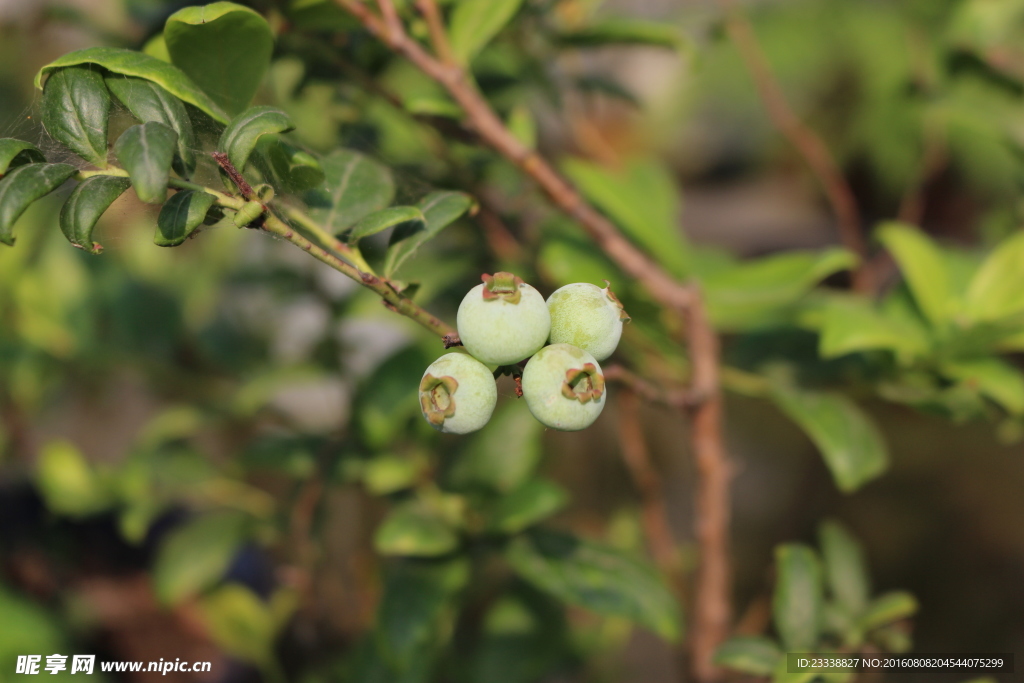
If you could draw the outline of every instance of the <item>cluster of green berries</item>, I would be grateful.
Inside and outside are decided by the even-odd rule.
[[[609,357],[618,345],[624,321],[630,320],[609,286],[603,289],[590,283],[574,283],[558,289],[545,301],[539,292],[514,274],[501,272],[482,276],[483,283],[471,289],[460,304],[456,322],[463,348],[446,354],[427,367],[418,391],[423,415],[434,428],[447,433],[465,434],[482,428],[490,418],[498,397],[494,378],[508,372],[521,379],[521,392],[533,416],[548,427],[566,431],[582,430],[594,422],[605,406],[606,385],[599,362]]]

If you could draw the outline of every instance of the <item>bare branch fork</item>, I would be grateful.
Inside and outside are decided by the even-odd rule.
[[[489,146],[534,180],[555,206],[580,224],[597,245],[627,274],[640,282],[654,300],[681,316],[686,323],[685,338],[692,364],[691,392],[701,399],[685,408],[692,420],[692,440],[699,478],[697,500],[697,539],[701,552],[695,585],[694,622],[691,643],[692,663],[697,681],[705,683],[719,678],[712,661],[714,650],[728,632],[731,610],[728,546],[730,468],[722,436],[722,398],[719,380],[719,342],[704,309],[699,291],[694,284],[678,282],[622,235],[618,228],[591,205],[537,152],[525,146],[510,132],[474,84],[466,70],[452,60],[435,0],[418,0],[415,5],[427,21],[436,56],[407,35],[392,0],[378,0],[379,16],[360,0],[334,0],[342,8],[350,13],[373,35],[446,89],[464,112],[467,125]]]

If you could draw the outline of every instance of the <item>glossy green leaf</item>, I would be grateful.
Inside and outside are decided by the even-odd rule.
[[[99,243],[93,242],[92,236],[95,225],[101,216],[109,207],[131,184],[127,177],[98,175],[88,178],[76,186],[62,207],[59,220],[61,229],[66,238],[74,245],[94,254],[99,254],[103,248]]]
[[[391,236],[385,258],[384,271],[386,277],[392,277],[406,260],[415,253],[422,244],[435,236],[473,206],[473,201],[470,196],[460,192],[438,191],[429,194],[418,202],[416,206],[422,213],[426,224],[422,227],[412,223],[398,227]]]
[[[583,47],[597,47],[618,44],[646,45],[678,49],[685,45],[679,28],[670,23],[645,20],[622,16],[606,18],[576,31],[559,34],[557,41],[564,45]]]
[[[897,262],[920,310],[933,325],[944,324],[949,318],[952,290],[943,255],[938,246],[918,228],[897,223],[889,223],[879,229],[878,238]]]
[[[36,482],[48,509],[55,513],[75,517],[89,516],[103,511],[113,504],[111,492],[81,452],[71,443],[64,441],[51,441],[43,447],[38,460]]]
[[[664,167],[652,159],[638,159],[626,164],[620,169],[613,170],[581,159],[570,159],[564,163],[564,170],[585,195],[625,231],[627,235],[676,276],[686,276],[690,269],[690,247],[679,224],[680,212],[679,191],[672,177]]]
[[[14,245],[13,226],[17,220],[32,203],[54,190],[75,174],[76,170],[73,166],[66,164],[33,163],[20,166],[9,173],[0,180],[0,243]]]
[[[274,44],[274,36],[266,20],[253,10],[231,2],[216,2],[205,6],[183,8],[170,16],[166,22],[163,35],[173,64],[178,67],[229,114],[238,115],[250,104],[269,66]]]
[[[450,473],[452,484],[463,488],[479,487],[498,492],[508,493],[522,486],[534,471],[542,455],[541,437],[545,428],[531,416],[523,401],[504,403],[494,414],[486,426],[478,433],[473,436],[466,449],[455,462]]]
[[[859,543],[844,526],[833,520],[825,520],[819,525],[818,534],[826,581],[832,596],[850,615],[858,615],[864,610],[870,595],[870,579],[863,551]]]
[[[308,152],[282,139],[277,134],[269,134],[260,137],[257,143],[255,160],[259,161],[261,173],[276,187],[287,192],[304,192],[319,186],[325,181],[325,175],[319,160]]]
[[[196,165],[195,149],[197,144],[192,125],[182,101],[172,95],[155,82],[141,78],[110,74],[105,79],[106,84],[111,93],[138,119],[143,122],[157,121],[173,129],[178,135],[175,168],[181,176],[187,178],[194,172]]]
[[[131,127],[120,136],[115,144],[114,150],[117,157],[129,175],[138,198],[145,203],[161,203],[165,201],[168,181],[178,137],[174,130],[159,122],[152,121]]]
[[[544,530],[534,530],[516,538],[506,549],[506,558],[518,574],[529,583],[565,602],[583,607],[598,613],[625,617],[649,629],[666,640],[676,642],[682,635],[682,618],[674,597],[653,569],[616,549],[560,533]]]
[[[202,224],[209,210],[217,199],[207,192],[188,190],[184,190],[175,194],[163,205],[157,220],[157,229],[153,240],[158,246],[171,247],[180,245]]]
[[[453,55],[461,64],[468,64],[509,22],[523,4],[523,0],[461,0],[455,7],[452,13],[449,30],[449,39]]]
[[[769,638],[761,636],[738,636],[729,639],[720,645],[714,654],[714,662],[723,667],[736,671],[756,676],[770,676],[783,655],[777,644]]]
[[[28,142],[13,138],[0,138],[0,179],[10,170],[29,163],[45,163],[46,159],[40,150],[34,145]]]
[[[305,198],[311,217],[332,232],[339,234],[369,214],[387,207],[394,197],[395,187],[390,171],[384,166],[364,155],[347,149],[340,149],[322,159],[321,165],[326,178],[323,185],[306,193]]]
[[[399,671],[420,663],[416,661],[417,655],[443,632],[441,622],[455,610],[454,598],[465,586],[469,578],[469,565],[464,558],[443,561],[405,560],[391,565],[385,569],[384,590],[378,607],[375,638],[385,656]]]
[[[783,544],[776,548],[775,553],[777,578],[772,601],[773,621],[786,649],[790,651],[812,651],[818,642],[822,622],[823,594],[821,568],[817,557],[812,549],[801,544]]]
[[[344,236],[351,243],[393,227],[399,226],[404,229],[414,232],[426,230],[426,219],[423,213],[419,208],[410,206],[394,206],[370,214],[359,221],[345,232]]]
[[[42,68],[36,75],[35,84],[37,88],[43,88],[43,78],[52,71],[70,66],[85,64],[95,64],[109,71],[128,76],[133,76],[152,81],[179,99],[198,108],[216,121],[226,124],[230,117],[183,72],[176,67],[148,54],[121,48],[95,47],[75,51],[66,54]]]
[[[164,604],[175,604],[209,588],[222,579],[232,560],[245,539],[246,518],[234,512],[199,516],[174,529],[161,544],[153,569],[153,584],[157,596]]]
[[[110,97],[100,71],[88,65],[60,68],[48,79],[44,87],[40,108],[43,126],[50,136],[90,163],[100,168],[107,168],[107,135],[110,106]]]
[[[1009,413],[1015,415],[1024,415],[1024,375],[1014,366],[996,357],[990,357],[965,360],[947,361],[940,366],[940,373],[946,378],[955,380],[978,392],[999,404]]]
[[[914,596],[904,591],[892,591],[875,598],[869,605],[859,621],[859,625],[865,632],[909,617],[918,611],[918,602]]]
[[[1024,232],[1020,232],[1001,243],[987,258],[969,285],[967,296],[966,313],[974,322],[986,322],[1024,313]]]
[[[549,517],[560,510],[567,504],[569,497],[565,490],[553,482],[543,479],[535,479],[529,481],[499,499],[492,510],[488,523],[489,528],[504,533],[517,533]]]
[[[788,387],[774,386],[772,392],[772,397],[781,410],[804,430],[820,451],[839,489],[849,493],[877,477],[887,469],[889,462],[888,450],[881,435],[869,417],[851,400],[839,394],[811,392]]]
[[[930,341],[921,327],[902,317],[876,309],[869,300],[850,297],[831,297],[825,305],[820,332],[819,353],[824,358],[834,358],[852,353],[875,350],[888,350],[894,352],[903,363],[928,355],[930,349]]]
[[[750,329],[772,322],[778,310],[795,303],[821,280],[838,272],[849,269],[858,263],[856,256],[846,250],[835,248],[818,253],[808,252],[792,252],[768,257],[726,268],[718,269],[700,278],[711,317],[717,327],[732,330]],[[695,263],[694,269],[699,273],[701,266]]]
[[[228,154],[229,159],[238,171],[242,171],[261,136],[285,132],[294,129],[294,125],[288,115],[280,109],[269,106],[255,106],[248,109],[233,119],[221,135],[218,145],[218,149]]]
[[[379,526],[374,538],[374,545],[378,552],[385,555],[420,556],[425,557],[443,555],[455,549],[458,544],[458,535],[441,515],[419,502],[414,501],[397,506]]]

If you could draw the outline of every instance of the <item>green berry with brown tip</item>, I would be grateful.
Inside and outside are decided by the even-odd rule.
[[[419,386],[419,398],[423,417],[438,431],[457,434],[466,434],[482,428],[489,420],[496,404],[497,394],[495,380],[491,370],[482,363],[466,353],[452,352],[440,357],[427,368]]]
[[[563,343],[546,346],[535,354],[526,365],[522,377],[522,390],[529,409],[536,419],[551,428],[566,431],[580,430],[592,425],[604,408],[606,392],[605,381],[599,364],[593,356],[578,347]]]
[[[567,343],[578,347],[590,353],[598,362],[607,359],[615,350],[621,337],[624,322],[629,320],[621,303],[611,290],[610,285],[603,289],[590,283],[573,283],[562,287],[552,293],[547,300],[551,321],[550,344]]]
[[[482,275],[483,283],[471,289],[461,302],[457,315],[458,334],[464,347],[476,358],[484,363],[496,365],[511,365],[528,358],[545,345],[550,331],[550,313],[541,294],[512,273],[500,272],[493,275]]]

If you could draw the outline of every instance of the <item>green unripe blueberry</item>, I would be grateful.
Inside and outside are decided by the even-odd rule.
[[[485,363],[499,365],[510,365],[526,359],[543,347],[550,333],[550,314],[542,296],[538,291],[511,273],[501,272],[482,276],[484,283],[471,289],[461,302],[457,315],[457,328],[462,343],[472,356]]]
[[[526,365],[522,377],[522,389],[527,405],[533,416],[548,427],[564,431],[576,431],[590,426],[602,412],[605,402],[605,382],[600,366],[591,354],[570,344],[560,343],[545,347],[535,354]]]
[[[452,352],[440,357],[427,368],[418,387],[421,410],[426,420],[437,430],[445,433],[466,434],[482,428],[489,420],[496,404],[497,393],[494,375],[485,365],[466,353]]]
[[[589,283],[574,283],[560,287],[546,300],[551,318],[551,330],[549,339],[552,344],[564,343],[576,346],[591,354],[598,361],[606,360],[615,350],[620,339],[624,322],[629,320],[621,304],[608,285],[605,289]]]

